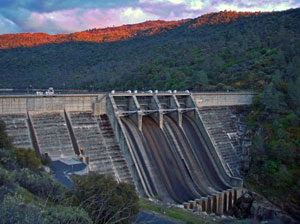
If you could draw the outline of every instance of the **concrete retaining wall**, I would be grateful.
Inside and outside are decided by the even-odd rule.
[[[64,95],[42,96],[0,96],[0,114],[11,114],[31,112],[41,112],[64,111],[62,110],[71,111],[94,111],[98,114],[102,114],[106,113],[105,94],[78,94],[74,95]]]
[[[197,107],[219,106],[225,106],[244,105],[250,105],[252,102],[253,98],[256,94],[255,93],[245,92],[238,92],[232,93],[228,92],[230,93],[193,93],[191,94],[194,101]]]

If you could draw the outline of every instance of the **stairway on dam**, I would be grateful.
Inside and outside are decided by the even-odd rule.
[[[97,116],[98,123],[104,140],[105,144],[107,148],[108,154],[112,159],[112,160],[115,170],[117,173],[120,181],[125,182],[131,182],[133,181],[128,168],[126,161],[118,143],[117,139],[116,139],[112,128],[107,115],[105,114]]]
[[[63,112],[53,112],[49,113],[44,113],[30,114],[32,123],[40,151],[41,154],[47,153],[52,159],[56,159],[68,157],[73,157],[75,154],[66,122]]]
[[[4,115],[0,115],[0,119],[3,120],[6,125],[6,130],[9,136],[13,137],[13,143],[16,147],[27,148],[33,148],[28,125],[27,118],[27,114],[6,114]]]
[[[243,127],[245,127],[245,122],[243,122],[241,118],[242,114],[241,111],[241,107],[236,106],[234,107],[228,107],[224,106],[222,107],[207,107],[199,108],[199,112],[203,122],[211,138],[211,139],[225,164],[225,168],[228,173],[233,176],[240,176],[241,165],[242,161],[242,145],[240,141],[240,135],[245,134]]]
[[[106,115],[96,116],[91,113],[87,112],[71,112],[73,113],[68,113],[70,118],[72,128],[74,132],[76,141],[81,151],[83,149],[84,156],[88,158],[89,170],[102,174],[108,174],[114,176],[117,181],[128,182],[132,181],[131,177],[124,158],[113,134],[112,129],[109,123]]]

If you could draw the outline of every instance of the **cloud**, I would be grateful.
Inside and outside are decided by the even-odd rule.
[[[140,8],[133,8],[129,7],[131,8],[125,8],[125,9],[121,11],[119,18],[120,18],[120,21],[126,21],[126,23],[137,23],[142,22],[148,20],[155,20],[159,19],[159,17],[153,14],[145,12]]]
[[[215,8],[219,11],[225,10],[244,11],[279,11],[286,10],[292,8],[300,7],[300,1],[286,0],[272,1],[268,0],[262,1],[250,1],[243,0],[239,1],[234,1],[222,3],[221,3]]]
[[[106,27],[116,25],[128,24],[142,22],[146,20],[154,19],[158,19],[158,17],[149,13],[144,12],[141,8],[135,7],[122,7],[120,8],[115,8],[106,10],[94,9],[89,9],[85,10],[78,8],[73,9],[42,13],[32,12],[24,24],[22,24],[24,30],[29,31],[38,32],[59,33],[66,33],[78,31],[98,27]]]
[[[287,10],[285,9],[300,7],[300,0],[251,0],[226,0],[222,1],[218,0],[112,0],[37,0],[1,0],[0,5],[0,33],[31,32],[66,33],[83,30],[96,27],[100,28],[109,26],[136,23],[148,20],[154,20],[158,19],[165,20],[176,20],[197,17],[206,13],[224,10],[247,11],[268,11]]]
[[[0,29],[2,33],[15,33],[20,31],[18,26],[12,21],[0,15]]]

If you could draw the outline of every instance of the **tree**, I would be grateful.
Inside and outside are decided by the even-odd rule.
[[[124,183],[118,183],[110,176],[103,175],[95,173],[91,173],[87,176],[73,176],[73,187],[67,195],[67,200],[70,200],[71,205],[75,206],[79,206],[83,208],[88,212],[94,223],[124,223],[129,221],[131,217],[137,214],[138,210],[138,197],[135,190],[134,186],[132,184]]]
[[[6,132],[5,131],[6,127],[5,123],[1,120],[0,121],[0,148],[11,148],[12,146],[12,138],[8,136]]]
[[[185,86],[186,84],[187,88],[191,88],[195,90],[196,91],[202,91],[206,89],[208,85],[208,77],[206,73],[207,72],[201,71],[194,73],[192,76],[187,78],[186,81]]]
[[[266,86],[265,87],[262,96],[262,101],[261,101],[265,107],[265,110],[272,113],[282,113],[286,105],[285,102],[283,94],[279,91],[277,91],[275,87],[272,83]]]
[[[13,153],[17,161],[21,168],[28,168],[32,170],[36,170],[40,168],[41,164],[41,163],[40,159],[36,156],[35,152],[31,149],[17,148],[18,149],[14,149]]]

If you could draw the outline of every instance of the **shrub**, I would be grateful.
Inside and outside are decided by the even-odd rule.
[[[6,132],[5,131],[6,127],[5,123],[1,120],[0,121],[0,148],[11,148],[12,146],[12,138],[8,136]]]
[[[65,223],[88,224],[92,224],[92,221],[88,215],[85,210],[75,207],[66,207],[62,206],[58,205],[60,206],[51,207],[47,208],[45,213],[44,216],[44,222],[47,223]]]
[[[11,149],[0,149],[0,165],[2,165],[5,169],[10,170],[14,170],[19,168],[19,166],[14,157],[13,152]]]
[[[32,170],[37,170],[41,166],[41,162],[39,158],[38,158],[33,150],[29,149],[19,148],[17,148],[13,150],[13,152],[14,156],[21,168],[28,168]]]
[[[41,157],[41,161],[43,165],[49,165],[50,164],[52,160],[51,161],[51,157],[46,154],[42,154]]]
[[[44,223],[41,216],[40,215],[40,210],[39,208],[32,205],[28,205],[24,203],[24,199],[19,195],[7,195],[3,200],[1,204],[0,205],[0,223],[15,224],[35,224]]]
[[[6,196],[0,205],[0,223],[13,224],[51,224],[56,223],[65,224],[69,223],[84,224],[91,224],[92,222],[87,213],[82,209],[74,207],[66,207],[58,205],[59,206],[47,207],[43,208],[38,205],[35,205],[26,203],[24,198],[18,194],[13,195],[6,195]]]
[[[0,167],[0,202],[2,201],[4,197],[8,194],[12,194],[16,192],[17,185],[15,184],[13,179],[8,171]]]
[[[122,183],[118,184],[111,176],[107,176],[94,173],[91,173],[87,176],[77,176],[73,177],[73,186],[71,190],[68,194],[68,198],[73,206],[79,206],[83,208],[88,212],[94,223],[103,223],[128,222],[131,217],[137,214],[138,210],[138,197],[135,190],[134,186],[130,184],[126,183]]]
[[[9,181],[10,181],[9,173],[4,169],[0,168],[0,186],[2,186]]]
[[[64,186],[52,179],[48,174],[39,172],[35,172],[28,169],[21,169],[20,171],[14,172],[14,176],[16,180],[20,185],[28,190],[32,193],[42,197],[48,197],[53,201],[60,201],[63,199],[65,191],[66,190]]]

